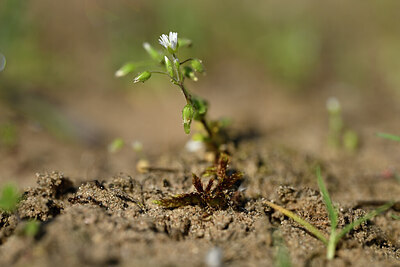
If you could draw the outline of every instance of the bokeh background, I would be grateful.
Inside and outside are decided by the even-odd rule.
[[[141,45],[146,41],[161,49],[157,42],[158,36],[172,30],[193,41],[193,47],[179,53],[183,58],[192,56],[202,58],[208,72],[196,83],[189,83],[188,88],[211,101],[210,116],[215,118],[223,116],[232,118],[236,128],[254,130],[272,141],[332,160],[336,157],[327,152],[328,116],[325,106],[326,101],[331,95],[337,97],[342,105],[345,124],[358,133],[361,141],[361,148],[351,159],[363,160],[376,170],[394,166],[399,161],[398,144],[375,137],[377,131],[400,133],[400,48],[399,1],[344,1],[247,1],[231,0],[211,1],[85,0],[53,1],[0,0],[0,53],[7,59],[5,67],[0,73],[0,182],[11,180],[18,181],[22,186],[34,183],[34,173],[59,169],[67,175],[81,179],[102,178],[121,172],[135,172],[135,161],[138,157],[129,144],[139,140],[143,145],[143,152],[151,159],[171,150],[181,150],[189,137],[183,133],[180,112],[185,102],[179,91],[163,77],[155,77],[144,84],[133,85],[133,75],[118,79],[113,75],[124,62],[145,60],[147,56]],[[111,141],[119,136],[128,145],[117,153],[110,153],[107,148]]]

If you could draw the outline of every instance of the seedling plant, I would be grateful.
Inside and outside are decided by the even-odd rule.
[[[159,44],[163,47],[163,51],[159,51],[154,48],[147,42],[142,45],[152,59],[155,70],[146,70],[139,73],[134,79],[134,83],[144,82],[150,79],[153,74],[157,74],[167,76],[172,84],[178,87],[185,99],[186,103],[182,110],[183,129],[186,134],[190,134],[192,121],[198,121],[203,127],[206,134],[197,134],[193,137],[198,141],[203,141],[209,149],[215,153],[215,163],[218,162],[220,146],[223,142],[221,135],[223,128],[225,124],[223,120],[210,120],[207,115],[208,111],[208,102],[204,99],[191,93],[186,86],[187,79],[198,81],[197,73],[204,73],[204,67],[201,60],[196,58],[189,58],[182,60],[178,56],[180,49],[191,45],[191,40],[183,39],[178,38],[178,33],[170,31],[169,35],[162,34],[159,39]],[[129,62],[120,68],[116,73],[116,77],[124,76],[136,70],[137,67],[144,65],[139,63]]]
[[[178,33],[170,31],[169,35],[162,34],[159,39],[159,44],[164,48],[161,52],[155,49],[148,43],[144,43],[143,46],[159,70],[146,70],[138,74],[134,79],[134,83],[144,82],[150,79],[154,73],[167,76],[172,84],[178,87],[185,99],[186,103],[182,111],[183,129],[186,134],[190,134],[192,121],[198,121],[203,127],[206,134],[197,134],[194,139],[205,143],[207,148],[214,153],[214,165],[206,170],[205,174],[211,177],[207,185],[204,187],[200,179],[196,174],[192,174],[192,182],[196,190],[195,192],[182,194],[167,198],[155,201],[154,202],[165,208],[175,208],[187,205],[199,205],[205,208],[209,208],[213,209],[226,207],[232,198],[232,189],[235,183],[242,178],[242,173],[236,172],[228,175],[227,169],[229,160],[228,155],[221,152],[220,147],[225,141],[224,138],[223,129],[226,125],[226,120],[211,120],[207,117],[208,109],[208,101],[193,94],[187,88],[185,82],[188,78],[197,82],[197,73],[204,73],[204,67],[201,60],[196,58],[191,58],[180,60],[178,56],[179,49],[185,46],[189,46],[192,43],[186,39],[178,39]],[[130,62],[126,64],[115,73],[118,78],[134,71],[139,64]],[[217,184],[213,187],[215,181]]]
[[[334,206],[329,195],[328,191],[322,178],[319,166],[316,171],[318,184],[322,197],[323,201],[326,207],[331,225],[330,233],[329,237],[328,237],[314,226],[303,219],[299,216],[288,210],[278,205],[268,201],[265,201],[266,204],[276,210],[282,213],[301,225],[310,233],[322,241],[327,248],[326,252],[326,256],[328,260],[334,259],[335,254],[337,245],[342,238],[348,233],[356,227],[369,220],[390,208],[394,204],[393,202],[389,202],[368,213],[364,216],[348,224],[341,229],[338,229],[338,215],[337,210]]]

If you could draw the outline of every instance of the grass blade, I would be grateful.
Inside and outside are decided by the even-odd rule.
[[[336,243],[344,236],[353,229],[361,224],[366,221],[385,211],[394,205],[394,202],[388,202],[362,217],[347,225],[337,234],[336,239]]]
[[[297,215],[286,209],[280,206],[275,204],[268,201],[264,201],[264,203],[276,210],[282,213],[295,221],[301,225],[309,232],[319,239],[326,245],[328,244],[328,240],[322,232],[320,231],[315,227]]]
[[[392,135],[393,134],[381,133],[377,133],[377,136],[383,138],[396,141],[399,142],[400,142],[400,136]]]
[[[320,167],[318,166],[316,171],[317,175],[318,185],[321,192],[322,197],[327,209],[329,218],[331,222],[331,232],[335,232],[336,228],[337,228],[338,218],[337,212],[333,205],[330,197],[322,177]]]

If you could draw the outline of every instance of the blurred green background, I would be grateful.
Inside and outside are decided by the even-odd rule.
[[[343,0],[324,2],[315,0],[303,1],[274,1],[204,0],[200,1],[98,0],[43,1],[1,0],[0,5],[0,52],[7,59],[7,63],[0,75],[0,146],[3,151],[17,147],[20,140],[29,136],[21,133],[27,127],[33,131],[44,131],[62,142],[76,142],[95,146],[103,142],[102,131],[106,132],[105,136],[119,136],[118,121],[123,119],[117,116],[108,125],[101,117],[93,124],[100,125],[103,131],[88,126],[85,117],[94,118],[97,109],[118,110],[118,99],[149,89],[152,95],[158,91],[163,96],[166,81],[160,79],[142,86],[133,86],[131,77],[116,80],[113,74],[123,63],[133,60],[141,60],[147,57],[142,47],[142,42],[147,41],[157,47],[158,36],[171,30],[178,32],[180,37],[190,38],[194,44],[191,50],[182,53],[204,59],[209,75],[200,79],[211,79],[200,86],[207,87],[213,84],[223,85],[232,73],[229,69],[236,68],[236,79],[242,79],[245,85],[249,79],[262,90],[266,81],[271,89],[284,92],[294,98],[319,92],[339,86],[356,94],[384,92],[398,100],[400,91],[400,24],[398,20],[399,1],[374,0],[352,1]],[[95,102],[97,94],[116,102],[104,107],[104,101]],[[219,86],[220,94],[230,95],[229,81],[227,87]],[[141,125],[145,132],[155,127]],[[242,88],[250,94],[252,88]],[[150,96],[148,100],[149,106],[154,99]]]

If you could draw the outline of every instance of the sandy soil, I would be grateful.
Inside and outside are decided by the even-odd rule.
[[[319,266],[324,263],[330,266],[392,266],[399,263],[400,255],[399,243],[400,223],[392,218],[392,214],[400,215],[398,206],[353,230],[339,245],[336,258],[331,262],[325,261],[325,249],[323,244],[291,220],[268,207],[263,201],[272,200],[305,218],[324,232],[329,233],[329,224],[326,211],[320,195],[316,189],[315,166],[322,163],[329,188],[335,199],[340,211],[340,226],[365,214],[371,207],[356,202],[367,193],[369,199],[382,199],[381,190],[385,190],[385,197],[389,199],[398,196],[398,182],[394,179],[389,179],[377,184],[366,185],[358,190],[358,195],[347,199],[340,196],[348,194],[348,179],[339,179],[339,177],[351,177],[344,167],[339,168],[322,161],[286,148],[271,144],[262,139],[254,139],[242,142],[234,151],[231,168],[247,170],[241,186],[247,188],[244,193],[245,201],[240,207],[233,205],[223,210],[206,211],[197,205],[174,209],[163,209],[152,202],[171,195],[193,191],[191,183],[191,173],[201,173],[209,164],[202,159],[202,155],[183,152],[160,157],[155,166],[172,168],[174,172],[157,171],[133,176],[122,174],[102,180],[74,182],[58,172],[37,175],[37,185],[25,191],[17,213],[13,215],[1,214],[1,233],[0,262],[2,266],[14,265],[49,266],[56,264],[60,266],[108,266],[112,265],[129,266],[203,266],[212,255],[221,255],[221,263],[232,266],[252,266],[271,265],[277,258],[277,236],[281,237],[294,266]],[[33,239],[20,234],[25,221],[31,217],[41,221],[40,233]],[[365,181],[363,174],[352,178],[351,183]]]

